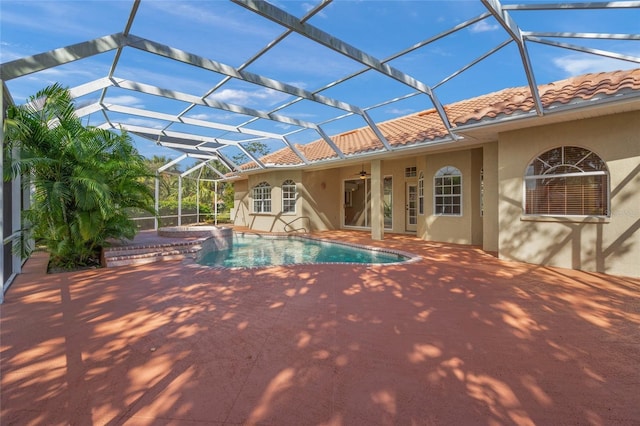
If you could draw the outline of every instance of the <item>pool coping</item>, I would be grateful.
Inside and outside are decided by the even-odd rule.
[[[190,267],[200,267],[210,269],[233,270],[241,270],[262,269],[276,267],[305,266],[314,265],[344,265],[370,267],[393,266],[402,265],[421,261],[423,257],[417,254],[400,250],[346,242],[332,239],[315,237],[309,234],[272,233],[267,233],[240,231],[233,230],[233,234],[252,235],[270,239],[305,239],[323,243],[336,244],[358,249],[385,253],[405,257],[405,260],[395,262],[377,263],[335,262],[311,262],[271,265],[243,266],[234,266],[230,267],[217,265],[203,265],[197,262],[197,258],[201,252],[202,248],[191,255],[184,258],[183,265]]]

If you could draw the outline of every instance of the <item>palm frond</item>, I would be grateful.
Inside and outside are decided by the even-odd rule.
[[[52,262],[61,265],[88,262],[96,256],[96,250],[110,238],[132,238],[136,231],[135,225],[125,214],[130,206],[154,213],[151,188],[142,184],[141,179],[153,177],[126,131],[120,133],[84,126],[75,114],[75,107],[69,91],[56,83],[34,94],[26,105],[9,108],[5,125],[5,150],[20,149],[20,157],[15,159],[5,151],[5,158],[9,158],[4,174],[5,179],[21,174],[26,185],[34,188],[31,208],[23,214],[23,221],[29,224],[33,237],[47,246],[52,256]]]

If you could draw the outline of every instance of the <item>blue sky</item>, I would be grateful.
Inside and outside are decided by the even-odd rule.
[[[284,28],[228,1],[182,1],[142,0],[131,30],[132,34],[196,54],[237,68],[282,32]],[[308,23],[381,60],[479,15],[486,10],[478,0],[420,1],[350,1],[336,0],[310,19]],[[92,1],[26,1],[0,0],[0,62],[4,63],[24,57],[123,31],[133,4],[130,0]],[[435,86],[460,69],[508,39],[508,33],[492,18],[488,18],[392,61],[390,65],[430,86]],[[339,78],[362,69],[362,65],[296,34],[291,34],[245,70],[311,91],[316,90]],[[117,77],[200,96],[216,85],[224,76],[126,47],[114,72]],[[510,11],[523,31],[550,32],[640,34],[640,9],[622,10]],[[435,89],[438,99],[445,104],[510,87],[527,85],[526,76],[515,44],[511,43]],[[638,63],[612,59],[535,43],[528,43],[536,82],[541,84],[585,73],[639,67]],[[55,82],[72,87],[106,76],[115,56],[113,51],[8,81],[7,85],[16,103],[22,103],[30,95]],[[415,91],[372,70],[347,82],[319,92],[325,96],[365,108]],[[232,104],[268,111],[292,99],[291,95],[232,79],[211,97]],[[106,102],[176,114],[184,110],[186,104],[122,89],[109,89]],[[428,97],[421,95],[370,110],[371,118],[379,122],[433,107]],[[317,123],[340,116],[344,111],[307,101],[301,101],[280,111],[282,115]],[[640,58],[640,40],[582,40],[559,38],[553,40]],[[319,138],[316,132],[268,120],[256,120],[248,128],[289,135],[291,142],[305,143]],[[204,107],[194,107],[187,117],[234,125],[245,123],[251,117]],[[354,116],[321,125],[329,135],[364,126],[362,118]],[[316,5],[317,1],[274,1],[274,5],[299,18]],[[179,153],[136,138],[140,152],[147,156],[160,155],[175,158]],[[155,128],[164,128],[168,123],[146,118],[114,114],[112,120]],[[201,135],[238,140],[238,135],[207,128]],[[77,100],[79,105],[95,102],[98,93]],[[91,124],[98,124],[105,119],[98,115],[87,118]],[[169,129],[188,132],[187,126],[173,124]],[[280,141],[269,145],[277,150]]]

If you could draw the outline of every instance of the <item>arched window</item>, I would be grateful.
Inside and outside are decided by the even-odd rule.
[[[282,183],[282,213],[295,213],[296,209],[296,204],[297,190],[295,182],[291,180],[287,180]]]
[[[608,215],[609,207],[609,174],[605,163],[598,155],[587,149],[575,146],[561,146],[545,152],[534,159],[527,167],[524,178],[524,209],[526,215],[569,215],[573,216]]]
[[[462,216],[462,176],[460,170],[452,166],[446,166],[437,171],[434,177],[434,215],[457,216]]]
[[[253,213],[271,213],[271,186],[266,182],[261,182],[253,188]]]
[[[424,176],[423,172],[419,172],[418,183],[418,214],[423,215],[424,213]]]

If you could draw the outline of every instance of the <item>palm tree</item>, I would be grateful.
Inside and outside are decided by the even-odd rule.
[[[171,166],[158,176],[159,180],[160,199],[164,200],[172,198],[177,199],[178,185],[178,180],[177,175],[181,173],[181,172],[177,164]],[[153,176],[158,169],[171,161],[170,159],[164,156],[153,155],[153,157],[145,159],[149,171]],[[149,179],[147,183],[152,187],[155,187],[155,179]]]
[[[23,231],[31,234],[38,244],[45,246],[51,255],[51,266],[69,268],[94,264],[99,260],[100,249],[111,239],[133,238],[136,232],[135,224],[126,215],[126,208],[140,208],[154,214],[152,193],[142,180],[148,173],[143,159],[134,148],[131,138],[124,132],[118,134],[98,128],[84,127],[76,115],[73,101],[68,90],[56,84],[40,91],[30,98],[27,104],[9,108],[5,122],[6,148],[20,147],[20,158],[12,159],[7,155],[13,175],[22,174],[34,190],[31,208],[24,212]]]

